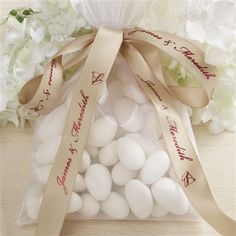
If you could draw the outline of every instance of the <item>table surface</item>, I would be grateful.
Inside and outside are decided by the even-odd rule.
[[[26,187],[31,175],[31,165],[30,154],[32,133],[32,129],[28,124],[24,129],[14,127],[13,125],[9,125],[0,129],[0,236],[30,236],[34,235],[35,227],[34,225],[23,227],[16,225],[16,219]],[[236,163],[236,153],[235,142],[236,134],[225,132],[218,135],[213,135],[209,134],[205,126],[194,127],[196,139],[199,147],[199,151],[204,170],[214,195],[221,208],[231,217],[236,218],[236,175],[235,171]],[[211,227],[198,217],[195,220],[186,222],[180,221],[95,221],[66,221],[61,232],[61,236],[78,236],[82,235],[91,236],[116,236],[120,235],[129,236],[152,236],[157,235],[180,236],[187,235],[192,236],[197,235],[201,236],[218,235]],[[5,0],[0,2],[1,9],[1,13],[6,13],[12,8],[21,5],[25,5],[24,1],[7,1]],[[3,26],[0,31],[4,31]]]

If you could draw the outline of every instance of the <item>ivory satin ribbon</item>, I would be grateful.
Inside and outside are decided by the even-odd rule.
[[[59,235],[64,220],[68,205],[68,201],[71,194],[81,157],[85,146],[87,134],[98,97],[119,51],[125,58],[135,76],[137,82],[155,106],[171,161],[179,182],[190,202],[201,216],[216,230],[223,235],[236,235],[236,228],[235,221],[228,217],[220,210],[213,197],[203,171],[197,154],[184,128],[180,117],[172,103],[179,102],[195,107],[202,107],[208,103],[216,81],[215,68],[204,63],[204,53],[189,42],[174,35],[162,32],[153,32],[141,29],[113,30],[101,27],[97,32],[77,38],[68,44],[57,53],[45,69],[44,74],[36,77],[26,83],[20,92],[19,97],[20,103],[39,114],[44,114],[53,110],[58,100],[63,82],[63,71],[79,64],[86,58],[77,86],[74,91],[72,100],[67,117],[62,139],[44,192],[37,228],[36,236],[54,236]],[[159,56],[158,49],[162,50],[184,66],[196,78],[200,86],[196,88],[189,88],[169,86],[165,83]],[[62,55],[79,51],[68,63],[62,66]]]

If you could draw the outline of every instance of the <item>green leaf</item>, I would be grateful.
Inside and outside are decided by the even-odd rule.
[[[13,16],[16,16],[17,14],[17,10],[14,9],[10,11],[9,14]]]
[[[35,13],[30,7],[29,10],[31,14]]]
[[[73,32],[71,36],[76,38],[80,36],[88,34],[92,32],[92,29],[87,29],[83,27],[78,30]]]
[[[22,12],[24,13],[22,14],[27,16],[31,14],[30,10],[26,9]]]
[[[17,15],[16,18],[21,24],[24,20],[24,17],[20,15]]]

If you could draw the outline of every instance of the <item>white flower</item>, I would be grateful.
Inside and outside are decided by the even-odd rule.
[[[23,84],[34,76],[34,75],[42,73],[45,64],[58,50],[60,48],[73,39],[72,33],[76,32],[82,27],[89,27],[79,10],[73,8],[69,1],[63,0],[54,1],[54,0],[47,1],[43,0],[30,0],[30,6],[35,13],[24,18],[22,22],[18,21],[15,16],[9,15],[6,23],[7,25],[7,31],[1,44],[1,50],[0,57],[1,61],[0,84],[0,125],[6,125],[8,121],[12,122],[17,126],[19,125],[24,126],[25,119],[34,120],[34,118],[26,110],[21,107],[18,101],[17,95]]]
[[[192,119],[192,123],[197,125],[202,122],[204,123],[209,122],[209,130],[213,133],[218,133],[224,130],[235,131],[236,117],[236,92],[235,88],[236,82],[236,23],[236,7],[235,1],[196,0],[182,1],[178,1],[178,4],[173,4],[173,1],[164,1],[160,0],[153,3],[149,10],[140,22],[139,26],[147,29],[164,31],[176,34],[191,40],[196,40],[192,42],[205,51],[205,62],[212,65],[217,66],[219,73],[218,84],[214,91],[213,96],[208,106],[198,109],[193,109]],[[167,59],[162,54],[162,57],[165,68],[169,70],[172,76],[176,81],[179,86],[195,86],[196,82],[189,72],[174,60],[169,58]]]
[[[186,25],[187,36],[191,39],[199,41],[201,43],[206,43],[206,62],[216,66],[229,64],[232,60],[233,56],[233,52],[236,46],[236,23],[236,5],[234,1],[216,1],[210,0],[206,1],[200,0],[190,0],[188,8],[188,19]]]
[[[202,122],[205,123],[210,121],[210,124],[209,128],[212,133],[217,133],[227,130],[235,133],[236,129],[235,123],[236,117],[236,92],[235,94],[236,88],[236,66],[230,66],[219,72],[220,74],[218,78],[218,83],[214,91],[212,99],[208,105],[209,106],[199,109],[195,109],[195,110],[192,116],[192,123],[196,125]]]
[[[24,40],[26,27],[27,23],[27,18],[24,22],[20,23],[15,17],[11,16],[10,16],[7,21],[8,29],[8,33],[6,39],[9,43],[13,43],[11,44],[18,42],[20,40]]]
[[[153,1],[149,8],[147,12],[141,20],[138,25],[139,27],[151,30],[165,31],[166,32],[173,33],[184,36],[185,34],[185,26],[187,10],[187,1],[178,1],[178,3],[172,0],[160,0],[158,1]]]

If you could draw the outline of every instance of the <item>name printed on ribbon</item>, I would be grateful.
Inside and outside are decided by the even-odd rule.
[[[79,149],[76,144],[78,143],[79,139],[78,139],[82,124],[83,120],[84,114],[85,113],[89,98],[89,96],[85,95],[84,91],[81,88],[80,93],[81,97],[81,101],[79,103],[78,101],[79,113],[78,119],[73,121],[71,131],[71,137],[73,141],[72,141],[68,147],[68,157],[65,165],[64,170],[61,176],[57,176],[57,184],[62,187],[65,195],[68,195],[68,189],[66,186],[66,181],[70,167],[72,164],[73,159],[76,155],[77,154]]]
[[[180,53],[190,61],[203,75],[207,80],[211,79],[216,77],[216,74],[210,72],[208,67],[204,65],[203,67],[195,58],[194,59],[195,53],[193,52],[185,46],[176,47],[176,42],[170,39],[166,39],[161,36],[149,31],[140,29],[138,29],[136,30],[131,31],[127,34],[129,35],[136,34],[134,33],[139,32],[147,34],[162,42],[162,45],[167,47],[172,46],[172,47],[175,51]]]
[[[42,98],[38,101],[37,105],[32,106],[34,107],[28,108],[31,110],[35,112],[38,112],[44,109],[44,105],[43,103],[48,100],[51,95],[50,88],[51,85],[52,87],[53,77],[54,68],[55,70],[57,67],[57,61],[54,59],[53,59],[50,65],[50,69],[48,77],[48,81],[47,84],[48,88],[44,88],[42,91]]]
[[[151,81],[142,79],[138,74],[137,77],[149,87],[158,99],[162,104],[161,104],[160,108],[167,113],[166,116],[166,120],[168,124],[169,130],[169,132],[172,138],[173,143],[180,160],[182,161],[184,160],[193,161],[193,158],[187,156],[185,152],[186,152],[186,148],[180,146],[178,139],[178,135],[179,133],[176,121],[170,118],[170,116],[171,114],[167,104],[165,103],[155,88],[155,84]]]

